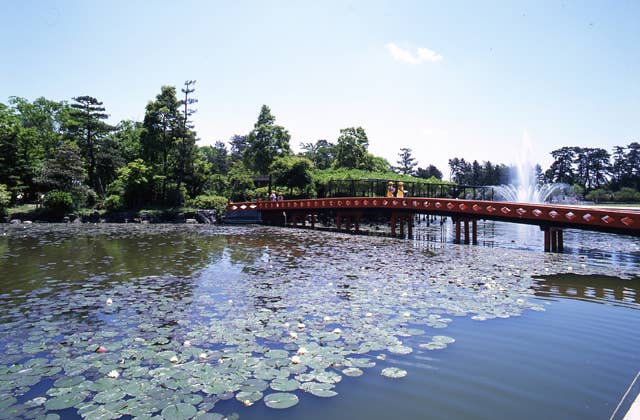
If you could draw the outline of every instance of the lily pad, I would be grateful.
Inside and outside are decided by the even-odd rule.
[[[353,367],[349,367],[342,370],[342,373],[347,376],[353,377],[357,377],[363,375],[363,371],[361,369]]]
[[[401,378],[407,375],[407,371],[396,367],[390,367],[382,370],[381,375],[390,378]]]
[[[271,408],[278,409],[284,409],[289,408],[298,404],[299,400],[296,394],[279,392],[270,394],[264,397],[264,401],[266,406]]]
[[[177,420],[190,419],[194,417],[197,413],[196,409],[193,405],[189,404],[181,403],[176,404],[172,404],[163,409],[161,413],[163,418],[167,420]]]
[[[259,391],[242,391],[236,394],[236,399],[240,402],[246,406],[249,406],[253,404],[263,398],[263,393]]]
[[[297,390],[300,386],[300,382],[296,380],[292,379],[280,378],[275,378],[270,384],[271,388],[276,391],[289,392]]]

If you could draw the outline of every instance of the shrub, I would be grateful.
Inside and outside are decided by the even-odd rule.
[[[7,215],[7,209],[10,204],[11,198],[11,194],[7,189],[6,185],[0,184],[0,217],[3,217]]]
[[[628,187],[624,187],[614,194],[615,200],[618,202],[635,202],[640,201],[640,193],[632,188]]]
[[[124,207],[124,202],[123,198],[119,195],[112,194],[112,195],[107,196],[104,200],[103,204],[104,208],[108,211],[118,211],[123,209]]]
[[[71,193],[63,191],[57,190],[52,190],[46,194],[43,202],[43,206],[53,212],[57,214],[62,214],[67,213],[73,210],[74,206],[73,198]]]
[[[214,209],[218,215],[223,215],[226,213],[227,203],[228,201],[226,197],[211,195],[200,195],[191,200],[190,204],[194,207],[200,209]]]
[[[598,203],[609,200],[611,198],[611,194],[610,192],[603,189],[596,189],[591,191],[585,195],[585,199],[593,202]]]

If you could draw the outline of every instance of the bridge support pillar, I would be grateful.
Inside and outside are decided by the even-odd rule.
[[[405,232],[405,224],[406,222],[408,237],[413,238],[414,217],[414,213],[406,212],[392,212],[390,221],[391,233],[392,236],[396,236],[396,227],[399,223],[400,232],[400,236],[404,238]]]
[[[464,234],[464,243],[467,244],[471,243],[475,245],[478,243],[477,236],[477,219],[457,218],[452,218],[454,225],[454,232],[455,234],[454,243],[458,244],[462,243],[461,240],[462,234]]]
[[[544,252],[563,252],[564,247],[563,232],[562,228],[544,227],[540,227],[544,232]]]
[[[362,216],[362,211],[355,211],[344,212],[340,211],[336,212],[335,221],[337,230],[341,230],[342,222],[344,222],[345,226],[345,231],[350,232],[353,223],[354,231],[356,233],[360,232],[360,220]]]

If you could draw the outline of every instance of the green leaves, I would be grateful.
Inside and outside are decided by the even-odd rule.
[[[268,395],[264,397],[264,401],[266,406],[271,408],[278,409],[284,409],[289,408],[298,404],[299,400],[295,394],[287,393],[274,393]]]

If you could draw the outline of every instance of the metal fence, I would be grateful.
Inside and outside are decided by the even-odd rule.
[[[422,182],[412,182],[384,179],[341,179],[339,180],[330,180],[325,184],[321,184],[317,186],[318,198],[349,197],[367,197],[386,196],[389,182],[393,182],[394,189],[397,189],[400,181],[404,183],[403,188],[405,192],[405,196],[414,197],[441,198],[453,198],[483,200],[494,200],[494,194],[493,188],[489,186],[471,186],[446,184],[442,183],[438,184]]]

